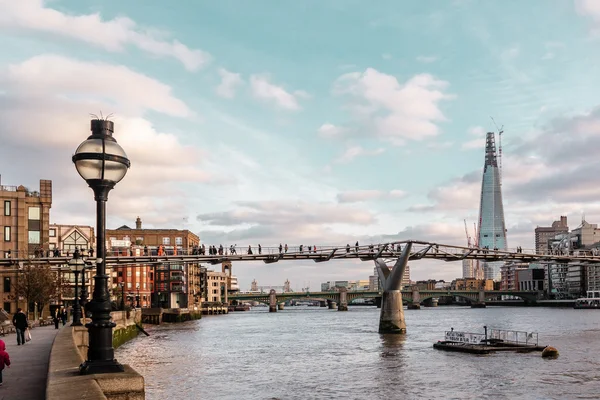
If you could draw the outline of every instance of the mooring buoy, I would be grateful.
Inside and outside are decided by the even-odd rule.
[[[558,358],[559,354],[558,350],[554,347],[550,346],[548,346],[543,349],[542,354],[541,354],[543,358]]]

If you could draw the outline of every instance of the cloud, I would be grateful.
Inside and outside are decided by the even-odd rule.
[[[438,60],[438,57],[434,56],[425,56],[421,55],[416,58],[416,60],[422,63],[432,63]]]
[[[372,150],[367,150],[360,146],[349,146],[343,154],[334,160],[335,163],[343,164],[348,163],[354,160],[355,158],[365,156],[375,156],[384,153],[386,149],[380,148]]]
[[[372,68],[369,68],[362,73],[356,72],[344,74],[335,81],[333,90],[334,94],[342,96],[348,100],[347,107],[351,112],[353,120],[353,125],[359,128],[351,130],[356,134],[360,134],[376,137],[396,145],[404,144],[406,140],[412,140],[419,141],[439,134],[439,129],[436,123],[447,120],[439,107],[438,103],[453,97],[443,92],[448,83],[427,74],[416,75],[401,84],[394,76],[382,73]]]
[[[576,10],[579,14],[590,17],[597,22],[600,22],[600,5],[598,1],[594,0],[574,0]]]
[[[318,132],[321,136],[326,137],[336,137],[342,135],[345,131],[345,129],[341,127],[333,125],[334,124],[328,123],[324,123],[318,130]]]
[[[253,94],[256,98],[272,102],[281,108],[291,110],[300,110],[301,106],[299,105],[298,98],[305,98],[309,95],[303,91],[297,91],[293,94],[285,90],[283,87],[270,83],[268,78],[264,76],[252,75],[250,78],[250,83]]]
[[[240,74],[236,73],[230,72],[224,68],[219,68],[218,73],[221,78],[221,83],[216,87],[216,92],[219,96],[230,99],[235,97],[235,91],[239,85],[244,84]]]
[[[13,89],[23,96],[35,98],[39,95],[46,95],[56,98],[60,97],[74,100],[79,97],[84,96],[86,101],[104,102],[109,99],[119,110],[137,113],[145,109],[163,113],[174,116],[184,117],[191,115],[191,111],[183,101],[173,96],[172,89],[168,86],[152,78],[122,66],[96,62],[84,62],[57,55],[47,54],[33,57],[21,63],[9,65],[0,78],[0,83]]]
[[[374,200],[396,199],[400,199],[406,197],[406,193],[401,190],[393,190],[388,192],[379,190],[357,190],[353,191],[349,191],[343,192],[338,193],[337,198],[338,203],[350,203],[367,201]]]
[[[0,96],[0,118],[3,122],[0,131],[0,170],[19,171],[18,178],[31,183],[44,176],[54,181],[54,203],[52,219],[90,224],[89,216],[93,214],[93,202],[81,201],[92,197],[89,190],[77,174],[71,162],[71,155],[77,147],[89,134],[89,112],[102,110],[106,113],[116,109],[120,112],[111,119],[116,123],[114,136],[127,153],[132,165],[125,178],[110,195],[111,220],[132,222],[142,209],[145,220],[150,223],[181,221],[189,191],[182,190],[183,185],[200,185],[213,181],[213,176],[201,165],[209,156],[197,147],[184,143],[172,133],[159,130],[143,116],[149,110],[175,116],[188,116],[190,112],[186,104],[172,95],[170,86],[121,66],[97,63],[86,63],[62,57],[47,55],[36,57],[0,70],[0,81],[5,90]],[[102,76],[102,80],[89,78]]]
[[[183,64],[185,68],[191,71],[197,70],[206,64],[211,58],[209,54],[201,50],[191,49],[176,40],[168,40],[154,31],[149,29],[145,30],[139,27],[136,22],[126,17],[117,17],[111,20],[103,20],[99,13],[83,15],[69,15],[57,10],[45,6],[45,0],[26,0],[20,1],[0,0],[0,28],[9,29],[12,33],[19,30],[55,35],[91,44],[111,52],[123,52],[128,44],[155,56],[175,58]]]
[[[389,53],[384,53],[381,55],[382,59],[387,60],[388,60],[392,59],[392,55]]]
[[[476,136],[479,138],[468,140],[470,141],[465,142],[461,145],[461,149],[466,150],[477,149],[481,149],[485,147],[485,135],[486,133],[483,127],[479,126],[475,126],[468,129],[468,134],[472,136]]]

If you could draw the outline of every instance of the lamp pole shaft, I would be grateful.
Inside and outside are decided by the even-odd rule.
[[[85,308],[87,301],[86,275],[85,268],[81,271],[81,289],[80,298],[79,302],[81,310],[81,316],[85,323]]]
[[[121,287],[122,291],[121,306],[121,310],[124,311],[125,311],[125,304],[124,289],[124,285],[123,283]]]
[[[79,271],[75,271],[74,273],[75,277],[75,291],[73,305],[73,320],[71,326],[82,326],[81,319],[81,309],[78,300],[78,281]]]
[[[109,190],[113,187],[101,186],[94,189],[96,204],[96,215],[97,237],[96,252],[97,256],[96,273],[94,280],[95,284],[92,299],[87,305],[92,314],[90,323],[86,324],[89,334],[89,345],[87,359],[80,367],[80,372],[88,374],[99,373],[122,372],[125,368],[114,359],[114,349],[112,343],[113,328],[117,325],[111,319],[111,307],[108,289],[108,277],[106,273],[106,263],[105,259],[106,253],[105,231],[106,209],[106,203]]]

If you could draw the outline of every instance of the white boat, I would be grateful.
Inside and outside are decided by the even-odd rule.
[[[600,309],[600,291],[587,291],[587,297],[578,298],[575,302],[574,309]]]

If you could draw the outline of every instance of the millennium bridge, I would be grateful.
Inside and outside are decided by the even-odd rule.
[[[235,248],[233,252],[225,249],[223,254],[194,254],[194,252],[182,254],[159,254],[152,250],[141,256],[131,256],[107,253],[106,264],[111,265],[182,263],[203,263],[218,264],[223,262],[252,261],[262,261],[266,263],[274,263],[282,261],[304,261],[325,262],[333,260],[349,260],[374,261],[383,289],[381,295],[381,309],[379,327],[379,333],[406,333],[406,327],[403,308],[403,300],[407,295],[401,291],[401,283],[405,268],[409,260],[432,259],[449,262],[470,259],[484,262],[505,261],[570,264],[568,263],[591,264],[600,263],[600,256],[589,252],[575,252],[571,254],[536,254],[531,252],[507,251],[457,246],[414,240],[406,240],[358,246],[315,246],[304,249],[296,247],[284,251],[280,248]],[[7,270],[19,271],[24,263],[48,265],[58,268],[67,263],[72,258],[63,256],[30,258],[17,256],[0,259],[0,266],[4,266]],[[340,291],[338,300],[341,305],[347,304],[348,295],[347,291]],[[484,302],[487,295],[484,290],[476,292],[478,301]],[[532,293],[515,292],[516,297],[531,298]],[[99,258],[88,257],[87,262],[92,264],[102,262]],[[275,297],[269,304],[277,304],[277,295],[274,290],[269,294]],[[462,293],[463,297],[471,298],[475,293]],[[411,293],[413,303],[415,294]],[[388,267],[388,263],[393,264],[392,268]],[[242,254],[245,249],[247,254]]]

